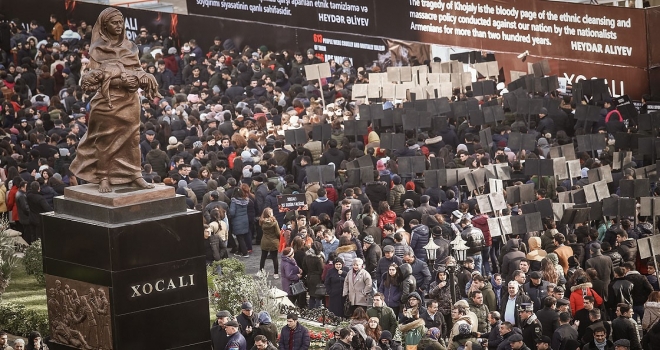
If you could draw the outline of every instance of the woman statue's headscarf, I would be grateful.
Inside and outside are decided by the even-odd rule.
[[[93,28],[91,41],[90,48],[91,53],[93,46],[100,44],[99,41],[102,40],[106,44],[110,44],[113,46],[120,46],[123,42],[126,37],[126,30],[124,25],[122,28],[122,32],[119,36],[119,40],[115,43],[109,43],[110,39],[107,34],[105,24],[111,19],[116,16],[120,16],[123,20],[123,14],[115,8],[109,7],[103,10],[97,19],[96,23]]]

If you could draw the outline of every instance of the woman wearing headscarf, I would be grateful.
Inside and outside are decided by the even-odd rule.
[[[539,153],[539,155],[543,156],[544,158],[548,158],[548,155],[550,150],[550,146],[547,139],[543,137],[540,137],[537,142],[537,146]]]
[[[328,310],[338,317],[345,317],[344,308],[345,297],[343,297],[343,288],[346,276],[348,272],[348,268],[344,266],[344,261],[340,258],[335,258],[333,261],[335,266],[327,272],[324,283],[326,287],[326,291],[329,297]]]
[[[423,349],[442,350],[446,350],[445,346],[442,345],[439,341],[441,334],[440,329],[434,327],[427,330],[426,334],[418,344],[418,349]]]
[[[323,248],[320,242],[317,241],[312,244],[312,248],[308,250],[302,264],[303,274],[306,277],[305,282],[310,297],[309,302],[309,309],[317,308],[321,306],[321,301],[325,296],[325,292],[317,291],[317,286],[321,283],[321,278],[325,257],[323,253]]]
[[[540,237],[530,237],[528,240],[529,253],[526,256],[530,263],[530,271],[539,271],[541,266],[541,261],[547,256],[547,252],[543,250],[541,246],[541,242],[542,242]]]
[[[299,268],[293,256],[294,252],[291,247],[288,247],[283,250],[282,255],[280,270],[280,275],[282,283],[282,290],[286,292],[289,296],[289,298],[294,304],[300,299],[298,295],[292,295],[290,285],[299,281],[302,277],[302,269]],[[302,295],[306,295],[303,292]]]
[[[141,167],[141,156],[139,148],[140,107],[138,89],[143,89],[149,99],[159,95],[157,82],[154,77],[144,71],[141,67],[138,55],[138,48],[134,42],[127,40],[123,16],[117,8],[106,8],[99,16],[93,28],[90,50],[90,71],[83,76],[82,85],[97,88],[102,87],[99,83],[99,74],[105,80],[110,79],[107,94],[97,93],[90,102],[92,117],[89,122],[88,131],[78,145],[76,157],[69,167],[72,173],[90,183],[99,183],[99,192],[111,192],[111,185],[131,183],[141,188],[153,188],[154,184],[149,184],[142,178]],[[108,64],[122,71],[118,76],[109,74]]]
[[[272,344],[276,344],[279,333],[276,325],[273,323],[269,314],[267,311],[261,311],[258,315],[258,327],[254,328],[255,337],[258,335],[264,335]]]

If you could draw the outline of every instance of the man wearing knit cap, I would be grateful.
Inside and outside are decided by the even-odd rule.
[[[419,207],[421,203],[420,198],[420,194],[415,191],[415,183],[412,181],[408,181],[405,185],[406,192],[401,196],[401,200],[400,201],[402,205],[406,199],[411,199],[413,202],[413,208],[415,208]]]

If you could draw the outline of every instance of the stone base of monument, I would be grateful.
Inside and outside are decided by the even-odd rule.
[[[164,186],[143,190],[131,187],[119,187],[112,193],[99,195],[96,184],[66,188],[64,196],[54,198],[54,212],[42,216],[44,270],[46,278],[48,311],[53,349],[115,349],[119,350],[168,349],[209,349],[211,345],[209,327],[209,306],[203,240],[202,216],[200,212],[187,210],[184,197],[175,195],[173,188]]]

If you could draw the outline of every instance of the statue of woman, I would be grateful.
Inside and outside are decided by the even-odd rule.
[[[91,101],[91,106],[88,130],[81,140],[77,149],[77,155],[69,168],[76,176],[88,182],[99,184],[99,192],[103,193],[112,192],[111,185],[130,184],[144,189],[155,187],[143,179],[141,173],[141,160],[139,146],[140,107],[138,91],[140,87],[149,99],[159,95],[157,82],[154,77],[142,69],[140,65],[137,46],[126,38],[124,19],[120,11],[114,8],[108,8],[101,12],[93,29],[90,50],[89,71],[82,77],[82,87],[90,91],[99,90]]]

